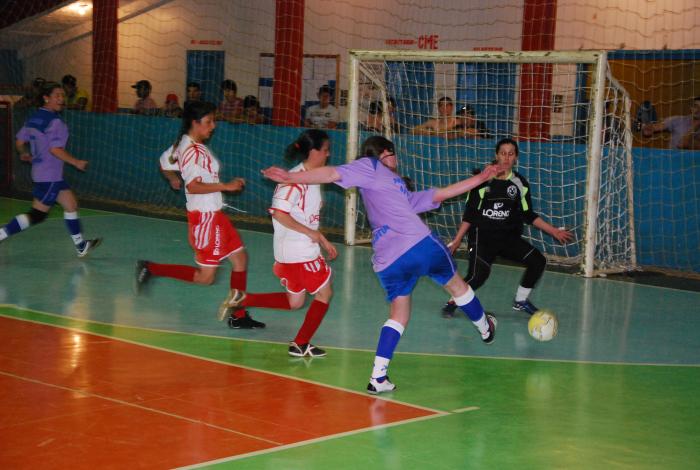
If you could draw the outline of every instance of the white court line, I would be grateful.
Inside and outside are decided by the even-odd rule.
[[[462,413],[467,412],[480,410],[480,407],[476,406],[468,406],[470,407],[458,408],[460,409],[451,410],[451,413]]]
[[[276,445],[281,445],[281,443],[238,431],[180,415],[141,405],[113,398],[83,390],[45,382],[40,380],[19,376],[18,375],[0,371],[0,375],[2,375],[16,379],[66,391],[86,397],[93,397],[121,405],[139,409],[145,411],[151,412],[177,419],[223,431]]]
[[[327,441],[358,434],[370,431],[374,431],[388,428],[403,424],[419,422],[444,416],[444,414],[414,418],[381,425],[368,427],[308,440],[298,442],[269,449],[261,450],[205,462],[183,467],[179,467],[179,469],[197,469],[215,464],[234,461],[256,456],[274,453],[289,449]]]
[[[446,415],[447,412],[423,406],[378,396],[369,396],[367,392],[354,390],[275,372],[255,368],[235,363],[226,362],[215,359],[160,347],[122,338],[84,330],[79,328],[53,324],[30,319],[26,319],[0,313],[1,317],[52,327],[99,337],[160,351],[231,367],[235,367],[247,370],[323,387],[378,400],[382,400],[412,408],[430,412],[437,415]],[[13,307],[19,310],[27,310],[74,321],[90,323],[97,323],[109,326],[119,326],[106,323],[75,319],[71,317],[22,308],[0,303],[0,307]],[[212,338],[238,341],[234,338],[211,336]],[[175,333],[184,336],[206,336],[204,335],[190,335],[186,333]],[[125,327],[121,328],[136,330],[147,330],[134,327]],[[149,330],[159,332],[174,333],[166,330]],[[246,340],[251,342],[255,340]]]
[[[609,365],[618,366],[642,366],[663,367],[700,368],[700,364],[648,363],[612,361],[597,361],[566,359],[534,358],[506,356],[493,356],[467,355],[440,353],[405,352],[396,352],[395,355],[476,359],[521,361],[530,362],[547,362],[573,364]],[[256,340],[187,332],[172,330],[143,327],[83,319],[39,310],[21,307],[14,304],[6,304],[0,303],[0,307],[13,308],[17,310],[34,312],[53,317],[71,321],[96,324],[140,331],[146,331],[224,340],[258,343],[284,345],[289,344],[285,342],[266,340]],[[161,349],[155,346],[82,330],[77,327],[69,327],[38,321],[19,318],[21,320],[46,325],[58,327],[112,339],[118,339],[122,341],[197,358],[216,362],[216,360],[201,357],[166,349]],[[340,351],[375,352],[375,349],[368,349],[328,346],[328,348]],[[282,377],[291,378],[296,380],[307,381],[295,377],[278,374]],[[9,318],[18,319],[16,316],[0,314]],[[331,388],[334,386],[308,381]],[[348,389],[338,388],[339,390],[352,391]],[[238,367],[247,368],[241,365],[233,364]],[[226,365],[232,365],[231,363],[221,362]],[[364,392],[352,392],[364,395]],[[417,407],[418,405],[409,404],[407,405]],[[396,401],[396,403],[407,404],[403,402]],[[431,411],[437,411],[428,408],[424,408]],[[262,371],[251,368],[250,370]],[[264,371],[271,374],[275,373]]]

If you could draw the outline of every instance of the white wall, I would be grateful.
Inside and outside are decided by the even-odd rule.
[[[175,92],[183,99],[186,69],[186,50],[192,49],[226,50],[226,77],[238,82],[239,95],[257,94],[260,52],[274,52],[275,0],[141,0],[119,10],[122,17],[141,8],[144,12],[119,24],[119,106],[130,107],[136,98],[130,86],[138,80],[147,79],[153,83],[153,96],[160,105],[168,92]],[[305,21],[305,52],[311,54],[341,54],[341,88],[347,88],[347,49],[418,49],[417,41],[420,35],[437,35],[439,50],[471,50],[477,47],[492,47],[518,51],[521,43],[522,0],[495,0],[491,2],[465,0],[306,0]],[[697,0],[559,0],[557,12],[556,45],[557,50],[601,48],[618,49],[700,48],[700,35],[696,26],[700,23],[700,7]],[[58,79],[64,74],[71,73],[76,76],[81,87],[91,90],[91,37],[88,25],[21,49],[20,56],[24,59],[28,80],[35,76]],[[193,45],[191,40],[223,40],[221,46]],[[413,45],[386,45],[388,39],[415,40]]]

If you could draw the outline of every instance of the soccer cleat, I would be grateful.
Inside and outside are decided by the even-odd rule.
[[[441,310],[443,318],[450,318],[454,317],[455,311],[456,311],[458,307],[455,302],[452,299],[445,303]]]
[[[492,344],[495,339],[495,335],[497,324],[496,317],[490,314],[486,314],[487,320],[488,326],[489,324],[489,329],[486,333],[481,335],[482,337],[482,341],[487,344]]]
[[[390,392],[396,389],[396,386],[390,381],[388,376],[384,376],[376,379],[371,377],[367,387],[367,392],[371,394],[377,394],[385,392]]]
[[[512,308],[517,311],[522,311],[528,313],[529,315],[533,315],[539,309],[533,305],[530,301],[526,299],[527,300],[521,301],[516,301],[514,300]]]
[[[96,238],[94,239],[85,240],[82,248],[76,247],[77,255],[80,258],[87,256],[89,252],[101,244],[102,238]]]
[[[288,355],[296,357],[322,357],[326,355],[326,351],[311,344],[310,343],[299,345],[293,341],[289,343]]]
[[[230,314],[232,309],[239,307],[247,295],[244,291],[236,289],[231,289],[229,293],[219,307],[217,316],[219,321],[223,321]]]
[[[147,266],[148,261],[144,260],[139,260],[136,262],[134,284],[134,289],[137,294],[141,293],[144,285],[148,282],[151,277],[151,273]]]
[[[247,312],[246,312],[244,316],[239,318],[232,316],[228,317],[228,324],[229,328],[236,329],[260,329],[265,328],[266,324],[255,320],[251,318]]]

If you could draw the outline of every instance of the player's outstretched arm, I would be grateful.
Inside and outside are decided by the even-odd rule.
[[[503,165],[487,165],[482,171],[481,173],[443,188],[438,188],[433,199],[436,202],[441,202],[469,191],[494,177],[508,168]]]
[[[263,176],[278,183],[322,184],[335,182],[341,179],[340,175],[333,166],[326,166],[313,169],[308,171],[298,172],[289,172],[281,168],[274,166],[261,170]]]
[[[554,238],[561,243],[564,244],[571,241],[573,238],[573,234],[567,230],[563,228],[556,228],[542,219],[541,217],[537,217],[533,222],[533,225],[540,230],[548,234]]]

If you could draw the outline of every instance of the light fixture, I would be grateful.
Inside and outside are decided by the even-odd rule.
[[[88,2],[84,1],[78,1],[68,6],[68,9],[80,15],[80,16],[84,16],[87,12],[89,10],[92,8],[92,4]]]

